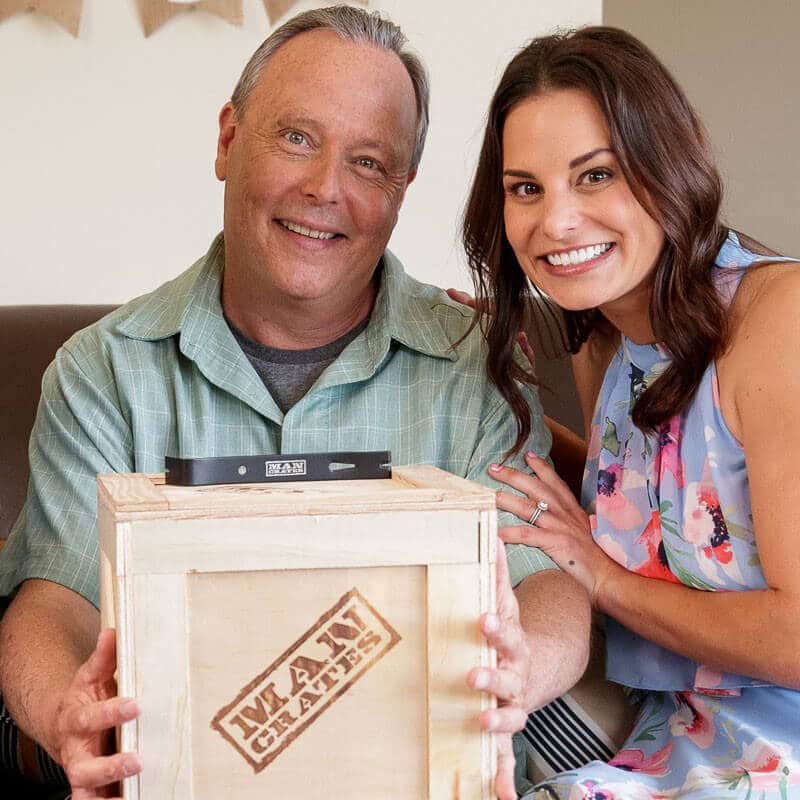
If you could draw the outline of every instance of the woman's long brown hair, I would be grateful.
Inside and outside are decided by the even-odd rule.
[[[631,34],[616,28],[598,26],[535,39],[516,55],[504,72],[490,106],[484,139],[463,222],[463,242],[475,285],[478,309],[495,308],[481,323],[489,346],[488,375],[511,407],[519,430],[512,453],[519,451],[530,433],[530,412],[516,381],[532,378],[513,359],[515,340],[533,292],[505,235],[503,220],[502,135],[505,119],[516,103],[536,95],[568,88],[587,92],[600,107],[608,126],[612,148],[636,199],[664,230],[666,241],[655,266],[650,304],[651,324],[657,340],[666,347],[672,358],[670,366],[639,397],[633,411],[633,422],[643,430],[652,430],[687,407],[695,395],[705,369],[723,351],[726,340],[726,316],[712,281],[711,266],[727,232],[719,220],[722,189],[703,128],[684,94],[656,56]],[[594,330],[609,325],[599,310],[565,311],[554,309],[562,324],[562,341],[568,352],[576,353]]]

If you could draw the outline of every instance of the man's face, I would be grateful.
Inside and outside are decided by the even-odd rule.
[[[372,274],[394,228],[407,185],[414,177],[410,167],[416,129],[416,107],[413,86],[405,68],[395,54],[364,44],[343,40],[333,32],[320,30],[302,34],[285,43],[266,64],[239,120],[229,103],[221,110],[216,175],[225,182],[226,301],[229,290],[240,300],[250,296],[255,303],[320,302],[329,308],[360,301],[371,292]]]

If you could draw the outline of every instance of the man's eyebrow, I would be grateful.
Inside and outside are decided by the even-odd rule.
[[[290,114],[279,117],[276,121],[279,128],[297,126],[315,126],[317,123],[313,118],[302,114]]]
[[[374,139],[365,139],[359,141],[355,146],[355,148],[368,148],[381,151],[396,152],[398,148],[396,144],[384,140]]]
[[[605,147],[601,147],[577,157],[569,162],[569,168],[572,169],[589,161],[601,153],[608,153],[612,155],[615,153],[611,148]]]

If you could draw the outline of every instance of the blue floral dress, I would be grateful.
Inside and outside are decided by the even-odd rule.
[[[633,425],[630,414],[636,398],[669,363],[668,354],[657,345],[637,345],[624,338],[606,373],[595,411],[583,487],[583,503],[591,518],[594,540],[618,563],[643,576],[680,583],[702,591],[745,591],[766,587],[755,541],[744,452],[727,427],[721,414],[715,365],[709,365],[692,406],[663,425],[656,435],[646,436]],[[577,771],[560,774],[534,788],[527,797],[567,800],[638,800],[675,797],[696,800],[787,800],[800,797],[800,693],[745,676],[719,672],[664,649],[609,619],[607,633],[607,676],[620,684],[642,690],[643,702],[632,733],[619,753],[608,763],[593,761]],[[744,249],[732,231],[717,256],[714,277],[723,299],[729,303],[746,267],[756,261],[770,260]],[[697,624],[714,625],[713,618]]]

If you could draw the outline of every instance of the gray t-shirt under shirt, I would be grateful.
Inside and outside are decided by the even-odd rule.
[[[369,319],[368,315],[361,323],[331,343],[315,348],[300,350],[288,350],[269,347],[249,338],[239,330],[225,317],[229,327],[240,346],[280,409],[285,413],[299,400],[304,396],[322,373],[367,326]]]

